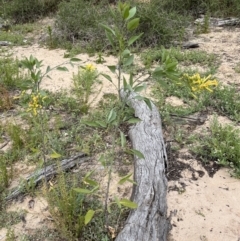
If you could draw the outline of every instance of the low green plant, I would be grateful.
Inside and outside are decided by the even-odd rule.
[[[97,212],[101,212],[101,209],[97,209],[101,206],[96,200],[95,202],[93,197],[96,193],[99,187],[98,183],[90,178],[92,172],[87,173],[80,183],[75,177],[72,181],[67,180],[66,176],[60,171],[58,176],[56,185],[53,185],[48,189],[46,185],[44,193],[45,193],[49,206],[49,210],[54,220],[57,229],[61,235],[69,240],[74,240],[81,237],[85,227],[90,223],[94,215],[97,215]],[[96,205],[93,211],[93,202]],[[79,183],[80,185],[81,188],[79,188]]]
[[[198,140],[192,147],[192,151],[201,159],[206,162],[214,161],[221,165],[233,168],[233,175],[240,178],[240,134],[239,130],[235,127],[231,125],[223,125],[218,122],[216,116],[210,124],[209,132],[197,138]]]
[[[6,241],[15,241],[16,240],[16,236],[14,230],[10,228],[10,229],[7,230],[6,239]]]
[[[0,70],[1,74],[0,79],[0,85],[2,85],[8,90],[13,90],[18,88],[20,83],[22,82],[25,76],[25,74],[19,72],[19,67],[18,69],[19,62],[18,60],[14,60],[8,52],[2,51],[1,50],[0,57]]]
[[[74,92],[75,93],[78,100],[80,101],[81,105],[81,111],[82,109],[84,114],[85,113],[88,111],[89,105],[89,97],[91,93],[92,95],[93,89],[93,85],[96,84],[98,76],[98,73],[95,67],[91,64],[88,64],[84,67],[79,67],[78,72],[77,74],[73,74]]]

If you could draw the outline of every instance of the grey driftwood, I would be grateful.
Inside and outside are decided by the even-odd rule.
[[[128,103],[135,111],[135,116],[142,120],[139,122],[130,129],[129,134],[133,148],[141,152],[144,156],[144,158],[135,157],[134,164],[134,179],[137,184],[134,188],[132,195],[132,200],[138,204],[138,209],[132,210],[122,230],[117,237],[115,241],[166,241],[170,225],[167,215],[167,203],[166,199],[167,191],[167,181],[165,173],[167,162],[167,158],[165,146],[163,138],[161,119],[158,110],[155,105],[152,104],[152,110],[147,106],[145,102],[135,99],[136,94],[132,93],[127,97],[125,92],[121,91],[122,98],[126,98]]]
[[[23,179],[23,184],[28,183],[32,183],[32,185],[36,185],[38,184],[46,178],[46,180],[48,180],[58,173],[60,166],[60,170],[65,171],[66,171],[72,168],[76,165],[84,162],[90,159],[84,153],[80,153],[68,159],[65,159],[61,161],[59,167],[57,164],[53,164],[45,167],[36,171],[32,174],[30,174],[24,181]],[[7,196],[6,199],[8,201],[12,200],[18,197],[19,195],[24,193],[24,185],[20,185]]]

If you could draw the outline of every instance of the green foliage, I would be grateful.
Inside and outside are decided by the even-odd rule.
[[[163,45],[166,46],[170,46],[172,41],[182,41],[184,38],[185,28],[188,24],[190,20],[190,15],[183,16],[177,13],[177,11],[166,9],[162,6],[164,5],[162,1],[153,0],[147,3],[143,2],[135,2],[138,10],[138,17],[141,19],[141,23],[138,29],[138,33],[144,32],[144,35],[138,43],[143,47],[155,47]]]
[[[200,137],[196,138],[199,140],[193,147],[192,151],[200,157],[204,161],[208,162],[211,161],[215,161],[219,164],[225,166],[232,167],[234,172],[234,176],[240,177],[240,133],[238,129],[230,125],[223,126],[218,122],[216,118],[215,118],[210,125],[209,129],[210,133],[206,133]]]
[[[58,4],[63,0],[31,0],[31,3],[27,0],[14,0],[10,1],[2,1],[1,4],[3,4],[3,13],[4,17],[10,18],[14,20],[15,23],[21,23],[32,22],[36,20],[40,17],[46,16],[48,14],[57,10],[57,8]]]
[[[219,17],[234,16],[239,16],[240,2],[237,0],[210,0],[212,1],[206,0],[166,0],[162,1],[162,8],[169,10],[167,11],[176,11],[181,14],[185,15],[190,13],[195,16],[198,16],[200,13],[209,11],[212,15]]]
[[[23,80],[24,76],[23,74],[19,73],[18,66],[19,62],[18,61],[11,58],[11,56],[6,53],[2,52],[0,56],[0,74],[1,72],[0,80],[0,84],[1,84],[6,88],[9,90],[12,89],[16,89]]]
[[[89,106],[89,97],[93,92],[93,85],[96,84],[98,75],[97,71],[93,65],[89,64],[90,65],[86,65],[86,67],[79,67],[78,72],[78,73],[73,75],[74,90],[73,88],[73,90],[78,100],[81,104],[82,106],[80,107],[83,113],[87,113]]]
[[[101,211],[101,204],[94,200],[91,196],[97,191],[98,187],[98,183],[91,179],[90,178],[91,173],[88,173],[81,182],[75,178],[70,180],[61,172],[60,173],[57,178],[57,185],[51,186],[49,190],[45,186],[45,193],[49,206],[49,210],[54,220],[57,229],[61,236],[70,240],[74,240],[83,236],[84,231],[87,230],[87,225],[91,225],[92,220],[97,213]],[[90,192],[89,186],[94,187]],[[80,184],[82,188],[79,188],[79,184]]]
[[[163,51],[164,51],[169,54],[172,58],[176,59],[178,62],[186,66],[197,64],[199,64],[202,66],[213,67],[217,67],[218,65],[218,60],[216,55],[212,54],[208,54],[207,52],[199,50],[193,50],[189,51],[187,50],[183,50],[179,48],[174,48],[166,49],[162,48],[160,48],[155,49],[150,49],[145,52],[141,55],[141,59],[143,62],[145,66],[150,67],[153,63],[157,62],[157,63],[161,62],[162,55]]]

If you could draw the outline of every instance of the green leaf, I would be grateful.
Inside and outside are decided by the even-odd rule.
[[[129,49],[125,49],[122,54],[122,56],[123,58],[128,57],[131,53]]]
[[[144,85],[140,85],[138,86],[137,86],[133,88],[135,92],[140,92],[145,89],[146,89],[146,86]]]
[[[50,66],[47,66],[46,72],[44,73],[48,73],[51,69]]]
[[[145,158],[143,154],[139,151],[134,149],[129,149],[125,151],[126,153],[134,155],[140,158],[140,159],[144,159]]]
[[[125,77],[123,75],[123,84],[124,90],[125,92],[128,88],[128,85]]]
[[[95,122],[86,121],[82,121],[82,123],[88,126],[93,127],[99,127],[99,124]]]
[[[107,124],[103,121],[96,121],[95,123],[104,128],[108,127],[107,126]]]
[[[61,156],[61,155],[55,152],[54,151],[51,155],[50,153],[50,157],[54,159],[60,158]]]
[[[112,109],[109,114],[107,121],[108,123],[112,123],[116,118],[117,115],[115,111],[113,110],[115,109]]]
[[[95,213],[95,211],[93,210],[88,210],[87,214],[85,216],[84,224],[87,225],[92,219]]]
[[[152,106],[151,101],[147,98],[145,96],[144,101],[146,103],[150,110],[152,110]]]
[[[56,69],[60,71],[67,71],[69,70],[65,67],[57,67]]]
[[[101,73],[102,77],[103,76],[111,82],[112,82],[112,80],[110,76],[106,74]]]
[[[134,7],[129,10],[129,14],[126,20],[127,21],[134,17],[137,11],[136,7]]]
[[[104,166],[105,168],[106,164],[106,160],[104,156],[105,155],[101,155],[98,161],[103,165],[101,166]]]
[[[84,182],[94,187],[95,187],[99,186],[97,182],[93,180],[88,178],[84,178]]]
[[[129,23],[128,21],[127,28],[130,32],[131,31],[132,31],[137,28],[139,24],[140,18],[136,18],[132,19]]]
[[[127,181],[128,181],[128,180],[132,175],[132,173],[129,174],[123,177],[119,180],[118,184],[122,185],[123,184]]]
[[[126,20],[128,18],[129,14],[129,7],[130,6],[126,5],[123,10],[122,15],[123,19]]]
[[[70,61],[73,62],[80,62],[82,60],[78,58],[73,57],[75,58],[71,58]]]
[[[116,71],[116,66],[114,65],[112,66],[107,66],[112,73],[115,73]]]
[[[120,132],[121,142],[121,146],[124,147],[126,146],[126,138],[123,132],[121,130]]]
[[[138,207],[137,203],[131,201],[127,199],[122,199],[118,202],[120,202],[120,204],[124,206],[132,209],[136,209]]]
[[[129,56],[126,60],[123,61],[124,66],[128,66],[132,64],[134,59],[134,55]]]
[[[132,45],[135,41],[139,39],[143,34],[142,32],[140,35],[131,37],[128,41],[128,46]]]
[[[93,192],[91,190],[79,188],[74,188],[73,190],[79,193],[86,194],[90,194]]]
[[[139,118],[132,118],[127,121],[129,124],[135,124],[141,121]]]
[[[115,201],[118,206],[119,209],[121,209],[121,205],[117,196],[114,196]]]
[[[108,26],[101,23],[100,22],[100,26],[101,26],[108,32],[114,35],[115,36],[116,35],[114,30],[109,27]]]

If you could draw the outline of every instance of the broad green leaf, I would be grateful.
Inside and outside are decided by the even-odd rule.
[[[123,59],[124,57],[128,57],[131,53],[129,49],[125,49],[122,54]]]
[[[132,19],[129,23],[128,21],[127,28],[129,31],[132,31],[137,28],[139,24],[139,20],[141,20],[139,18],[136,18]]]
[[[101,23],[99,24],[108,32],[114,35],[115,36],[116,35],[114,30],[109,27],[108,26]]]
[[[144,98],[144,102],[146,103],[150,110],[152,110],[152,106],[151,102],[148,98]]]
[[[122,15],[123,19],[126,20],[128,18],[129,14],[129,7],[130,6],[126,5],[123,10]]]
[[[142,32],[140,35],[131,37],[128,41],[128,46],[132,45],[135,41],[139,39],[143,34]]]
[[[138,100],[140,101],[145,99],[144,98],[144,97],[139,95],[137,96],[136,96],[133,98]]]
[[[126,20],[127,21],[131,19],[131,18],[135,16],[137,10],[136,7],[134,7],[130,9],[129,12],[128,16]]]
[[[123,61],[124,66],[128,66],[132,64],[134,59],[134,55],[129,56],[126,60]]]
[[[70,61],[73,62],[78,62],[82,60],[78,58],[73,57],[75,58],[71,58]]]
[[[61,156],[61,155],[55,152],[54,151],[51,155],[50,153],[50,157],[54,159],[60,158]]]
[[[128,181],[128,180],[132,175],[132,173],[129,174],[123,177],[119,180],[118,184],[122,185],[123,184],[127,181]]]
[[[87,225],[92,219],[95,213],[95,211],[93,210],[88,210],[87,214],[85,216],[84,224]]]
[[[132,209],[136,209],[138,207],[137,203],[131,201],[127,199],[122,199],[118,202],[120,202],[120,204],[124,206]]]
[[[93,180],[88,178],[84,178],[84,182],[88,184],[89,184],[94,187],[99,186],[97,182]]]
[[[135,124],[141,121],[139,118],[132,118],[127,121],[129,124]]]
[[[107,121],[108,123],[112,123],[116,118],[117,115],[115,111],[113,110],[115,109],[112,109],[109,114]]]
[[[82,121],[82,123],[88,126],[93,127],[100,127],[98,126],[100,125],[95,122],[86,121]]]
[[[123,132],[121,130],[120,132],[121,142],[121,146],[124,147],[126,146],[126,138]]]
[[[111,82],[112,82],[112,80],[110,76],[106,74],[101,73],[102,77],[103,76]]]
[[[96,125],[97,124],[102,127],[105,128],[107,127],[107,124],[103,121],[96,121]]]
[[[114,65],[112,66],[107,66],[112,73],[115,73],[116,71],[116,66]]]
[[[86,194],[90,194],[93,192],[91,190],[79,188],[74,188],[73,190],[79,193]]]
[[[135,92],[140,92],[146,88],[146,86],[142,85],[138,85],[140,86],[137,86],[133,88]]]
[[[62,71],[67,71],[69,70],[65,67],[57,67],[57,70]]]

